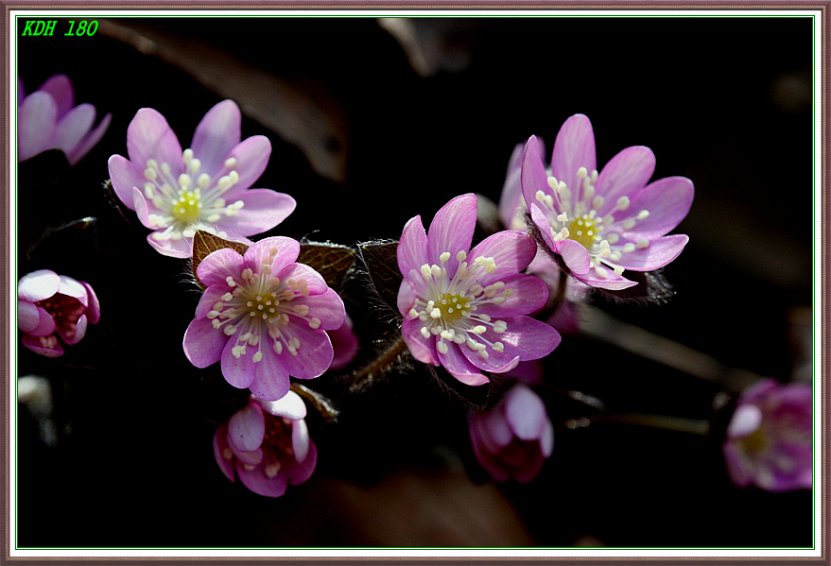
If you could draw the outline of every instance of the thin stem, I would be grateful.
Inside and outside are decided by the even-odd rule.
[[[588,418],[569,419],[565,424],[567,428],[572,429],[585,428],[596,423],[612,423],[627,424],[699,435],[703,436],[709,434],[710,424],[707,420],[689,419],[661,415],[629,413],[627,414],[608,414],[598,415]]]
[[[291,383],[291,390],[298,394],[311,404],[321,415],[327,422],[331,422],[337,418],[339,411],[333,405],[329,399],[321,394],[297,382]]]
[[[375,358],[366,365],[353,373],[350,377],[352,383],[349,389],[351,393],[353,393],[361,390],[377,376],[390,367],[398,360],[399,356],[407,350],[403,337],[399,334],[396,340],[390,344]]]

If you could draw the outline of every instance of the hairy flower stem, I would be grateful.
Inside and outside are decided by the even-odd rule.
[[[705,420],[687,419],[662,415],[638,414],[631,413],[627,414],[611,414],[599,415],[589,418],[571,419],[565,422],[565,426],[570,429],[585,428],[596,423],[613,423],[628,424],[653,428],[700,435],[704,436],[709,433],[710,426],[709,422]]]
[[[380,352],[378,356],[358,370],[355,371],[350,377],[352,383],[349,388],[350,393],[358,392],[365,388],[376,377],[392,366],[398,359],[400,355],[407,351],[407,347],[400,333],[397,339]]]
[[[330,422],[335,420],[339,414],[339,412],[328,398],[315,391],[314,391],[299,383],[293,382],[290,389],[299,395],[316,409],[326,422]]]

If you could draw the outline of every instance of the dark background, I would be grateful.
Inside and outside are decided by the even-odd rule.
[[[694,180],[697,197],[689,216],[676,231],[692,237],[684,253],[664,272],[678,293],[666,307],[595,303],[612,315],[710,355],[726,366],[786,380],[794,377],[805,346],[795,338],[801,312],[810,315],[812,207],[811,20],[790,18],[420,20],[422,30],[447,30],[448,56],[462,57],[462,69],[423,77],[414,71],[399,43],[372,19],[124,20],[128,40],[102,29],[94,38],[18,38],[18,73],[30,93],[52,74],[67,73],[76,87],[76,98],[114,116],[103,140],[72,170],[54,151],[22,164],[18,177],[18,275],[44,267],[91,282],[102,303],[102,321],[60,360],[47,360],[19,347],[19,375],[43,375],[53,386],[58,443],[49,447],[38,438],[37,424],[21,406],[18,421],[18,546],[25,547],[517,546],[714,547],[812,547],[812,493],[773,494],[732,487],[723,465],[719,435],[727,415],[714,412],[714,400],[732,384],[702,380],[588,337],[567,337],[547,362],[544,397],[556,429],[554,453],[535,482],[494,488],[471,460],[463,404],[420,370],[387,374],[360,396],[340,397],[343,388],[324,377],[315,382],[339,399],[343,415],[335,426],[309,417],[320,459],[313,479],[278,499],[260,498],[225,480],[213,460],[211,441],[215,426],[230,415],[244,397],[223,382],[217,366],[203,372],[188,365],[180,343],[199,296],[183,261],[158,255],[144,241],[147,232],[131,214],[122,218],[102,188],[110,154],[126,154],[126,128],[139,107],[151,106],[165,115],[185,148],[200,118],[224,96],[160,53],[141,53],[128,41],[133,25],[185,44],[198,39],[275,78],[338,118],[336,135],[320,138],[317,150],[346,160],[345,175],[338,181],[318,175],[300,149],[252,118],[243,119],[243,137],[265,133],[274,145],[269,167],[256,186],[287,192],[298,200],[297,212],[271,233],[351,244],[371,238],[397,238],[405,221],[417,213],[428,218],[452,196],[473,190],[497,201],[512,148],[535,133],[550,147],[561,123],[574,112],[586,113],[594,124],[599,166],[627,145],[648,145],[658,157],[654,179],[679,174]],[[709,437],[610,423],[569,431],[563,423],[588,411],[555,393],[570,387],[602,398],[610,412],[661,414],[716,421]],[[97,217],[94,227],[67,229],[41,240],[42,231],[85,216]],[[268,109],[294,117],[304,108]]]

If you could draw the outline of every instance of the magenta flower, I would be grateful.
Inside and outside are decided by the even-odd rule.
[[[64,75],[55,75],[47,80],[38,90],[26,96],[22,82],[18,79],[18,160],[23,161],[48,150],[57,149],[62,151],[71,165],[75,164],[97,144],[107,130],[111,120],[111,114],[106,114],[97,126],[93,127],[96,115],[95,107],[90,104],[81,104],[74,107],[74,92],[69,78]]]
[[[681,253],[688,240],[686,235],[667,235],[689,212],[695,191],[691,180],[681,177],[669,177],[647,184],[655,168],[655,157],[650,149],[642,146],[630,147],[620,152],[598,173],[596,167],[595,144],[591,123],[586,116],[578,114],[569,118],[560,129],[553,150],[550,173],[546,172],[541,141],[531,136],[526,145],[521,174],[522,191],[533,221],[552,252],[560,256],[573,276],[587,285],[612,290],[620,290],[637,284],[622,276],[625,270],[651,271],[667,265]]]
[[[469,421],[469,428],[474,452],[479,462],[496,481],[504,481],[512,479],[524,484],[537,476],[541,469],[545,458],[551,455],[553,446],[553,428],[541,399],[530,388],[518,383],[510,389],[497,406],[489,410],[471,414]]]
[[[343,302],[316,271],[304,264],[296,263],[300,248],[299,242],[285,237],[272,237],[261,240],[247,249],[244,256],[231,249],[223,249],[212,252],[197,266],[197,276],[206,288],[196,308],[196,316],[185,332],[183,344],[185,354],[190,362],[198,368],[205,368],[221,360],[221,372],[230,385],[240,389],[249,388],[254,395],[266,400],[281,399],[289,390],[289,376],[304,379],[317,378],[329,368],[334,356],[332,343],[326,331],[339,328],[344,323],[345,313]]]
[[[214,435],[214,455],[217,463],[226,477],[234,483],[236,475],[249,490],[263,496],[278,497],[284,494],[289,484],[297,485],[307,481],[315,469],[317,458],[316,448],[309,436],[305,420],[306,408],[302,400],[296,393],[290,391],[282,398],[275,401],[264,401],[252,395],[246,406],[219,427]]]
[[[405,319],[402,326],[403,337],[414,357],[424,363],[444,366],[456,379],[468,385],[481,385],[489,381],[482,371],[504,373],[514,368],[520,360],[538,359],[550,353],[560,343],[560,336],[553,328],[526,315],[545,305],[548,294],[545,283],[538,278],[520,273],[534,257],[536,246],[531,237],[522,232],[510,230],[494,234],[470,250],[476,219],[476,197],[471,193],[453,199],[440,209],[426,233],[419,215],[411,219],[405,225],[397,251],[399,269],[404,276],[398,295],[398,307]]]
[[[22,342],[24,346],[38,354],[48,357],[59,357],[65,353],[60,341],[67,345],[77,344],[85,335],[88,324],[96,324],[100,317],[100,306],[96,295],[90,284],[65,276],[59,275],[50,270],[39,270],[28,274],[21,278],[18,284],[18,328],[23,333]]]
[[[263,172],[271,153],[271,144],[265,136],[254,136],[240,142],[240,110],[234,101],[226,100],[214,106],[205,116],[197,127],[190,148],[182,150],[178,140],[163,116],[154,109],[146,108],[140,109],[128,127],[127,140],[129,159],[114,154],[109,160],[109,171],[115,193],[128,208],[135,210],[142,224],[153,231],[147,241],[161,254],[174,257],[192,257],[192,237],[197,230],[207,231],[224,238],[256,235],[271,229],[288,217],[297,205],[291,196],[266,189],[248,189]]]
[[[762,379],[740,395],[734,414],[728,426],[723,448],[729,474],[735,484],[742,487],[752,484],[767,491],[781,491],[812,487],[812,432],[813,428],[812,409],[812,388],[809,384],[797,383],[783,385],[772,379]]]

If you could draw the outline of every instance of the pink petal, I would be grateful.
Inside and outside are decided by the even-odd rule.
[[[435,337],[426,338],[420,333],[420,329],[423,324],[419,319],[405,319],[402,325],[402,336],[412,355],[420,362],[436,366],[440,365],[438,359],[438,355],[435,346]]]
[[[335,370],[341,369],[347,366],[356,356],[359,349],[359,341],[352,329],[351,322],[347,314],[342,325],[337,329],[328,331],[329,336],[333,346],[334,354],[333,360],[330,369]]]
[[[301,397],[295,392],[290,390],[282,397],[276,400],[270,401],[259,399],[257,401],[265,411],[275,416],[296,420],[304,419],[307,414],[307,408]]]
[[[572,240],[565,240],[560,243],[558,252],[569,269],[571,273],[577,276],[586,274],[590,270],[591,264],[591,259],[588,250],[576,241]]]
[[[293,263],[284,267],[280,270],[276,272],[281,281],[286,281],[295,280],[304,282],[310,295],[318,295],[324,293],[329,289],[323,277],[315,270],[309,266],[301,263]]]
[[[77,321],[74,330],[70,333],[59,329],[59,333],[62,340],[68,345],[74,345],[81,341],[85,335],[88,323],[86,315],[82,314]]]
[[[30,333],[38,327],[40,319],[39,308],[33,303],[26,301],[18,300],[17,317],[18,315],[18,326],[19,330],[25,333]],[[50,332],[44,335],[52,334]]]
[[[88,304],[88,296],[86,288],[81,283],[74,279],[67,276],[60,276],[60,282],[58,290],[58,294],[73,298],[79,302],[86,308]]]
[[[81,283],[84,287],[87,293],[88,300],[88,304],[86,312],[89,324],[97,324],[100,319],[100,304],[96,293],[90,284],[82,281]]]
[[[563,242],[554,242],[551,232],[551,226],[545,212],[543,210],[537,203],[535,203],[530,206],[530,213],[532,221],[542,236],[549,249],[554,252],[557,253]]]
[[[520,274],[504,280],[505,286],[504,290],[511,291],[503,304],[486,304],[479,307],[478,313],[486,314],[494,318],[504,318],[533,313],[544,306],[548,300],[549,290],[545,282],[536,276]]]
[[[52,97],[56,104],[57,112],[57,117],[62,117],[73,107],[74,101],[74,95],[73,88],[69,79],[66,75],[61,74],[50,77],[38,90],[47,93]]]
[[[422,265],[432,263],[427,257],[428,241],[427,236],[420,216],[415,216],[408,221],[403,230],[402,235],[397,247],[397,262],[400,270],[403,275],[407,276],[412,269],[418,270]]]
[[[518,438],[526,441],[535,440],[541,438],[545,425],[548,420],[544,404],[540,398],[528,387],[518,384],[507,393],[504,400],[505,406],[505,417],[513,432]]]
[[[279,497],[283,495],[287,488],[287,479],[284,473],[279,473],[273,478],[268,478],[264,472],[265,462],[261,465],[256,467],[252,470],[247,470],[241,465],[237,464],[237,472],[242,483],[251,491],[259,495],[270,497]]]
[[[311,476],[316,466],[317,458],[317,450],[315,445],[310,438],[308,445],[306,456],[302,461],[298,461],[295,465],[291,466],[286,472],[288,480],[292,485],[298,485],[308,480]]]
[[[38,322],[37,327],[28,333],[32,336],[37,337],[41,337],[48,336],[55,332],[56,326],[56,322],[51,314],[41,307],[37,307],[38,317]]]
[[[34,303],[53,297],[57,293],[60,286],[60,276],[53,271],[44,269],[32,272],[24,276],[19,280],[18,287],[18,298]]]
[[[213,441],[213,447],[215,460],[221,471],[230,481],[235,482],[235,477],[233,459],[225,459],[225,449],[230,449],[227,443],[227,424],[222,424],[216,430]]]
[[[61,150],[68,156],[81,140],[91,129],[95,116],[95,108],[89,104],[82,104],[72,109],[58,122],[53,134],[53,139],[52,143],[53,147]]]
[[[183,340],[183,347],[186,358],[197,368],[205,368],[219,361],[229,339],[220,329],[214,329],[209,319],[201,318],[191,322],[187,328]]]
[[[18,107],[21,105],[23,100],[25,96],[25,91],[24,86],[22,81],[19,77],[18,80],[18,86],[17,101]]]
[[[228,423],[228,441],[238,450],[247,452],[251,452],[260,448],[265,437],[265,420],[260,406],[256,403],[249,402],[240,410],[232,416]]]
[[[282,281],[286,281],[286,277],[280,272],[294,264],[299,255],[300,245],[297,241],[286,237],[277,236],[262,239],[247,249],[244,255],[244,265],[256,272],[262,272],[262,265],[271,265],[271,274],[278,275]]]
[[[24,161],[50,148],[57,117],[57,110],[55,102],[49,94],[42,92],[36,92],[26,97],[18,112],[18,161]]]
[[[400,313],[406,317],[409,315],[409,311],[414,307],[417,297],[413,287],[407,279],[403,279],[397,297],[397,305]]]
[[[262,360],[254,365],[254,379],[250,386],[251,393],[261,399],[268,401],[281,399],[289,393],[290,383],[287,363],[273,351],[270,339],[261,345]]]
[[[203,171],[213,176],[221,170],[228,155],[239,142],[241,137],[241,116],[239,108],[236,103],[231,100],[224,100],[210,109],[200,122],[195,131],[191,146],[195,157],[201,161]]]
[[[477,257],[489,257],[494,259],[495,268],[491,273],[484,272],[477,280],[482,286],[486,286],[494,282],[509,276],[515,275],[525,269],[535,256],[537,247],[535,242],[528,234],[515,230],[505,230],[492,235],[485,239],[471,250],[467,261],[471,267]]]
[[[230,153],[230,157],[234,157],[237,161],[235,168],[239,175],[239,180],[226,194],[226,201],[236,197],[240,193],[251,186],[260,177],[265,169],[271,154],[271,142],[264,136],[252,136],[236,145]]]
[[[206,318],[213,307],[229,289],[225,281],[221,283],[216,283],[206,288],[197,305],[194,318],[197,319],[201,319]]]
[[[308,319],[316,318],[320,320],[320,329],[332,331],[341,327],[344,323],[346,316],[345,310],[342,299],[334,290],[327,288],[324,292],[318,295],[311,295],[307,297],[298,299],[299,304],[306,304],[311,309],[307,317]]]
[[[295,454],[295,458],[297,462],[302,462],[308,455],[310,443],[308,428],[304,420],[298,420],[293,423],[292,430],[292,448]]]
[[[627,269],[635,271],[651,271],[667,265],[679,255],[689,240],[688,236],[684,235],[671,235],[661,237],[650,242],[649,246],[643,249],[638,249],[629,253],[623,253],[620,259],[617,263]]]
[[[493,443],[497,450],[507,446],[513,439],[514,435],[504,415],[504,405],[490,410],[482,414],[483,431],[488,439]]]
[[[543,154],[544,149],[542,143],[535,135],[526,142],[521,173],[521,183],[524,199],[529,211],[533,212],[533,208],[538,205],[536,194],[540,190],[547,194],[551,194],[551,189],[548,184],[548,176],[546,172]],[[538,224],[539,228],[544,234],[548,234],[548,223],[546,219],[545,226]],[[534,218],[535,224],[538,219]]]
[[[634,240],[641,236],[650,239],[665,235],[679,224],[687,215],[691,207],[694,197],[694,189],[692,181],[683,177],[669,177],[653,182],[635,196],[631,201],[628,211],[632,211],[636,214],[642,210],[648,210],[650,214],[646,219],[638,222],[630,234],[623,235]]]
[[[598,216],[603,216],[614,210],[620,197],[626,196],[631,198],[647,184],[655,169],[655,156],[649,148],[644,146],[633,146],[623,150],[610,160],[600,173],[595,186],[597,194],[605,198],[605,203],[598,212]]]
[[[133,188],[141,189],[146,181],[142,168],[123,157],[119,155],[112,155],[108,162],[108,168],[114,191],[121,202],[131,210],[135,210],[133,202]]]
[[[577,170],[584,166],[589,174],[596,168],[595,141],[592,126],[589,118],[581,114],[575,114],[567,119],[559,131],[553,148],[551,166],[552,175],[560,181],[564,181],[574,195],[578,186]]]
[[[326,332],[309,328],[307,324],[291,324],[288,328],[291,335],[299,339],[301,344],[296,356],[292,356],[286,347],[280,356],[283,361],[287,366],[290,375],[300,379],[310,379],[318,377],[329,369],[334,355],[332,344]]]
[[[574,275],[581,282],[592,287],[610,290],[620,290],[635,286],[639,283],[625,278],[611,271],[601,278],[593,268],[588,273],[581,275]]]
[[[241,194],[237,200],[241,200],[244,204],[243,208],[234,216],[224,218],[216,224],[217,228],[232,230],[243,236],[249,236],[266,232],[279,224],[293,212],[296,206],[296,202],[291,196],[268,189],[250,189]]]
[[[132,209],[136,211],[137,216],[140,221],[146,228],[153,229],[158,229],[159,227],[150,219],[150,215],[158,211],[152,201],[148,202],[145,198],[143,194],[139,189],[135,187],[131,189],[132,201]]]
[[[71,165],[75,164],[89,152],[100,140],[106,132],[111,122],[112,115],[108,113],[102,119],[99,124],[82,138],[72,151],[67,154],[68,161]]]
[[[458,265],[456,255],[458,251],[469,252],[476,223],[476,197],[473,192],[453,198],[436,213],[428,231],[428,257],[434,263],[438,263],[439,256],[445,252],[450,252],[450,259],[446,264],[448,277],[452,278]]]
[[[507,348],[502,352],[498,352],[494,350],[488,350],[489,355],[488,358],[484,358],[475,351],[471,350],[467,345],[458,345],[458,349],[471,365],[481,370],[493,373],[504,373],[515,368],[520,360],[517,350],[514,348]]]
[[[236,336],[229,338],[225,337],[227,341],[221,354],[221,367],[222,373],[227,382],[234,387],[241,389],[249,388],[255,377],[255,365],[251,359],[252,355],[248,352],[238,358],[233,355],[232,350],[236,345]],[[214,332],[221,333],[214,330]]]
[[[149,159],[154,159],[160,167],[164,162],[170,165],[173,176],[178,176],[183,170],[182,150],[177,138],[162,115],[152,108],[141,108],[128,126],[127,140],[128,154],[132,162],[141,167],[145,167]]]
[[[64,353],[63,347],[57,341],[53,348],[45,347],[40,343],[40,338],[29,335],[24,335],[21,339],[22,344],[27,348],[36,353],[43,356],[52,358],[62,356]]]
[[[522,361],[538,359],[547,356],[561,343],[561,336],[554,328],[542,322],[527,316],[518,316],[507,321],[507,330],[501,334],[494,334],[494,337],[507,346],[516,348]]]
[[[505,180],[499,202],[499,213],[503,226],[510,229],[519,229],[519,226],[515,225],[515,219],[520,211],[525,209],[524,201],[521,182],[521,172],[524,155],[524,147],[521,143],[515,146],[510,158]]]
[[[475,386],[483,385],[489,382],[488,378],[481,373],[476,366],[470,363],[460,350],[457,344],[449,343],[447,354],[438,353],[439,360],[442,366],[455,378],[466,385]]]
[[[243,256],[236,251],[230,248],[223,248],[210,253],[201,261],[197,267],[196,273],[199,280],[204,286],[209,287],[216,285],[221,286],[226,290],[223,293],[229,289],[227,280],[229,277],[234,280],[236,284],[240,284],[240,274],[243,268]]]

